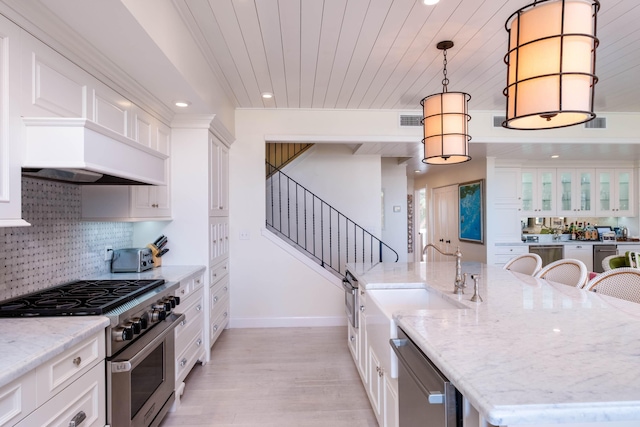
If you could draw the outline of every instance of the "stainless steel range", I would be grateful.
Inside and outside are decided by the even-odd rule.
[[[179,297],[172,296],[179,285],[175,283],[166,283],[162,280],[82,280],[68,283],[0,303],[0,317],[69,316],[103,315],[111,320],[106,335],[107,424],[114,426],[157,426],[174,401],[174,337],[173,330],[184,318],[184,314],[176,315],[172,311],[180,302]]]

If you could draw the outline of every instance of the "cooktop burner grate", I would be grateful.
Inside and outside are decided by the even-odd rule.
[[[71,282],[55,287],[11,299],[0,303],[0,317],[41,316],[88,315],[102,315],[131,300],[165,283],[163,279],[154,280],[83,280]]]

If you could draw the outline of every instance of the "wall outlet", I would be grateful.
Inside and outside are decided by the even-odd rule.
[[[240,230],[239,235],[239,239],[242,240],[249,240],[250,238],[250,234],[249,230]]]
[[[104,249],[104,261],[111,261],[113,256],[113,247],[110,245],[106,245]]]

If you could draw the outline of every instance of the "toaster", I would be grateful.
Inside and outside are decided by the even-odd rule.
[[[134,272],[142,272],[153,268],[153,258],[151,249],[147,248],[127,248],[123,249],[118,249],[114,250],[111,265],[111,273]]]

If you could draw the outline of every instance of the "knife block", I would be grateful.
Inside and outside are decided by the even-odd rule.
[[[160,251],[159,250],[154,244],[148,244],[146,247],[150,249],[152,253],[153,265],[154,268],[160,267],[162,263],[161,258],[157,256]]]

